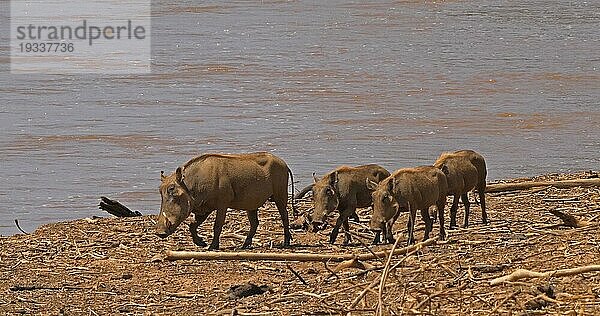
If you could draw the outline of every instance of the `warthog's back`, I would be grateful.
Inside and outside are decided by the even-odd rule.
[[[438,168],[431,166],[423,166],[412,168],[404,168],[396,171],[388,178],[384,181],[395,181],[395,195],[399,193],[401,197],[419,209],[427,208],[437,202],[441,197],[445,198],[448,188],[445,174]]]
[[[380,166],[375,164],[370,164],[353,167],[347,166],[342,166],[333,171],[338,173],[338,182],[337,186],[342,199],[350,197],[356,197],[357,203],[357,207],[365,207],[370,206],[372,202],[371,197],[371,192],[367,187],[367,179],[378,182],[390,175],[388,171]],[[329,174],[323,178],[328,178]]]
[[[487,173],[485,159],[481,155],[471,150],[462,150],[452,153],[444,153],[438,158],[434,164],[435,167],[440,168],[445,164],[448,169],[448,176],[447,174],[449,190],[452,193],[462,193],[477,187],[481,187],[485,188],[485,184]]]
[[[283,160],[269,153],[262,153],[239,154],[207,154],[193,158],[184,165],[184,178],[193,193],[210,207],[217,208],[254,209],[259,207],[270,197],[274,195],[283,195],[287,198],[288,168]]]

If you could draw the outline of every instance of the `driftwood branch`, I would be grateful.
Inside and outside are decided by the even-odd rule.
[[[504,282],[513,282],[521,279],[530,278],[560,277],[569,276],[583,273],[590,272],[600,271],[600,265],[591,265],[587,266],[569,269],[556,270],[544,272],[537,272],[524,269],[518,269],[512,273],[508,275],[494,279],[490,281],[490,285],[492,286],[500,284]]]
[[[563,180],[559,181],[532,181],[516,183],[508,183],[492,184],[488,184],[485,191],[488,193],[510,191],[521,190],[525,190],[536,187],[552,186],[558,188],[584,187],[591,186],[600,186],[600,178],[594,178],[590,179]]]
[[[115,200],[110,199],[106,197],[101,197],[101,201],[99,204],[99,209],[103,210],[115,216],[120,217],[133,217],[143,215],[138,211],[132,211],[128,208],[119,202]]]
[[[21,228],[19,223],[18,220],[19,219],[14,219],[15,224],[19,231],[22,232],[22,233],[27,235],[28,233]]]
[[[378,258],[384,258],[390,255],[390,251],[382,251],[371,254],[362,254],[358,255],[352,254],[336,254],[329,255],[325,254],[303,253],[262,253],[240,252],[204,252],[182,251],[167,251],[165,260],[186,260],[190,259],[207,260],[240,260],[259,261],[263,260],[270,261],[318,261],[325,262],[330,261],[339,262],[356,259],[360,261],[371,260]],[[402,255],[435,243],[438,238],[431,238],[427,240],[407,247],[394,250],[393,255]]]

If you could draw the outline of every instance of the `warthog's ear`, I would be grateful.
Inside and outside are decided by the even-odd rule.
[[[165,180],[164,179],[167,177],[164,175],[164,171],[161,170],[160,172],[161,178],[161,182]]]
[[[314,171],[312,174],[314,181],[314,183],[316,183],[320,180],[316,177],[316,173]]]
[[[446,164],[443,164],[440,169],[441,169],[442,172],[446,175],[450,174],[449,173],[449,170]]]
[[[395,183],[394,179],[390,179],[390,181],[388,181],[388,187],[387,185],[388,190],[390,193],[394,192],[395,184]]]
[[[183,181],[183,178],[181,166],[176,169],[176,181],[178,184],[184,186],[182,185]]]
[[[333,187],[337,184],[338,180],[338,173],[337,171],[331,174],[330,173],[329,180],[329,185]]]
[[[366,185],[369,190],[374,191],[378,185],[378,183],[369,179],[368,177],[366,180]]]
[[[326,194],[330,196],[334,196],[335,195],[335,191],[330,187],[329,186],[326,190]]]

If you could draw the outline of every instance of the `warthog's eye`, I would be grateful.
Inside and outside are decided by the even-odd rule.
[[[327,187],[326,194],[330,196],[334,196],[335,194],[336,193],[332,190],[334,189],[328,188]]]
[[[167,189],[167,191],[168,195],[174,197],[176,195],[177,191],[175,185],[170,185]]]

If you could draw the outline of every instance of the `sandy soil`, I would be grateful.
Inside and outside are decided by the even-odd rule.
[[[378,303],[378,284],[353,306],[353,302],[368,285],[380,278],[383,260],[368,261],[376,268],[367,272],[354,268],[347,268],[334,274],[330,272],[338,263],[307,262],[162,260],[165,250],[207,251],[194,246],[185,225],[181,225],[175,234],[163,240],[153,234],[155,215],[132,218],[96,218],[44,225],[31,234],[0,237],[0,315],[200,315],[204,314],[265,315],[336,314],[373,315]],[[490,280],[522,268],[540,272],[600,264],[600,227],[594,224],[581,228],[554,227],[563,222],[547,211],[557,209],[591,222],[600,222],[600,187],[557,189],[550,187],[517,192],[487,194],[489,225],[481,225],[480,207],[473,206],[469,229],[448,230],[448,241],[436,243],[411,256],[396,256],[391,259],[395,269],[391,271],[381,296],[385,314],[478,315],[498,314],[559,315],[600,315],[600,272],[590,272],[571,276],[527,279],[490,287]],[[328,254],[336,253],[357,254],[369,252],[354,236],[355,244],[342,246],[342,234],[335,245],[327,244],[329,229],[316,233],[294,230],[292,249],[279,249],[283,236],[279,215],[272,205],[266,205],[259,215],[260,225],[251,252],[294,252]],[[230,211],[221,241],[221,251],[239,251],[248,226],[245,212]],[[229,287],[247,282],[271,287],[266,293],[237,299],[229,297]],[[362,222],[351,224],[351,229],[362,236],[361,243],[369,244],[372,236],[368,229],[369,209],[358,211]],[[573,175],[544,175],[535,180],[582,178],[594,177],[593,172]],[[406,238],[405,225],[407,216],[402,215],[395,226],[403,242]],[[213,220],[212,216],[199,230],[210,241]],[[542,298],[539,287],[552,287],[553,294],[542,288],[551,298]],[[391,245],[368,246],[375,251],[389,249]],[[300,211],[310,208],[310,201],[300,201]],[[416,238],[422,238],[423,227],[420,223]],[[292,273],[296,271],[306,283]],[[462,216],[462,207],[459,211],[459,224]]]

